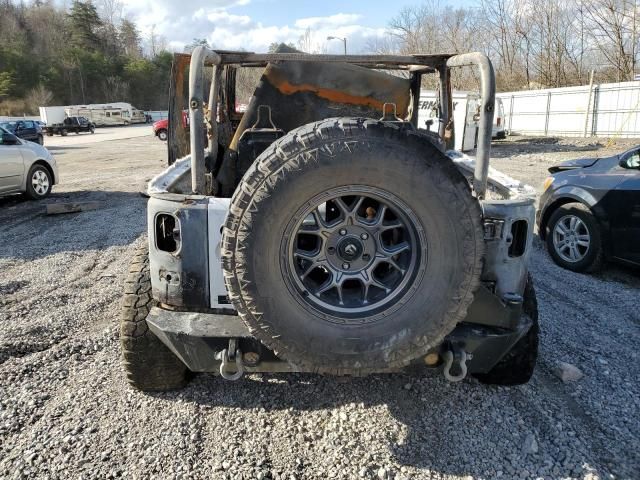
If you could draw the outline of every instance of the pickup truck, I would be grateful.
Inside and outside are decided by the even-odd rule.
[[[89,132],[93,134],[95,130],[95,124],[91,122],[86,118],[81,116],[72,116],[64,119],[62,123],[47,125],[44,129],[49,137],[59,133],[61,136],[65,136],[70,132],[74,132],[78,134],[81,132]]]

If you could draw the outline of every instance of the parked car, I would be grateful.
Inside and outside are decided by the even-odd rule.
[[[59,178],[56,161],[49,151],[42,146],[19,138],[7,130],[0,127],[0,196],[17,193],[26,193],[31,199],[40,199],[49,195],[53,185],[57,183]]]
[[[537,217],[540,237],[545,241],[550,255],[557,264],[567,269],[580,272],[597,270],[606,259],[640,266],[640,145],[618,155],[604,158],[585,158],[568,161],[548,169],[552,175],[545,180],[544,191],[541,197]]]
[[[158,137],[161,141],[168,141],[168,137],[169,119],[162,119],[153,123],[152,127],[154,136]],[[188,132],[189,128],[189,116],[187,111],[183,111],[183,126]]]
[[[153,123],[152,127],[154,136],[158,137],[161,141],[167,141],[168,137],[168,119],[162,119]]]
[[[95,131],[95,124],[90,121],[86,118],[81,116],[66,117],[62,123],[52,124],[44,128],[48,136],[52,136],[55,134],[60,134],[61,136],[65,136],[71,132],[78,134],[82,132],[90,132],[92,135]]]
[[[12,121],[0,123],[0,127],[1,127],[20,138],[43,145],[43,132],[41,126],[36,121],[28,120],[19,120],[17,121]]]

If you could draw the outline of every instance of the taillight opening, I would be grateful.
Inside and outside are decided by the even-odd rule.
[[[157,214],[155,222],[155,237],[157,249],[165,252],[174,253],[180,248],[180,232],[178,219],[170,214]]]
[[[525,253],[527,241],[528,229],[528,222],[525,220],[517,220],[511,224],[511,242],[509,246],[508,253],[509,257],[520,257]]]

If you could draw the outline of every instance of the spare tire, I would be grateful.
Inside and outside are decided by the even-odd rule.
[[[300,127],[273,143],[252,165],[235,191],[223,232],[223,267],[229,297],[253,335],[283,358],[300,367],[319,372],[361,374],[405,365],[441,343],[444,337],[464,318],[480,278],[484,247],[481,209],[462,173],[426,137],[410,129],[367,119],[343,118],[322,121]]]

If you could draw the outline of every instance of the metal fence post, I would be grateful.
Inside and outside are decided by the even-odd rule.
[[[594,70],[592,69],[591,71],[590,78],[587,107],[586,105],[585,113],[584,130],[583,137],[585,138],[587,137],[587,133],[589,113],[591,106],[591,99],[593,90]]]
[[[547,136],[548,134],[548,129],[550,110],[551,95],[551,91],[549,91],[547,95],[547,99],[546,112],[545,120],[544,135]]]
[[[511,95],[510,103],[509,116],[509,135],[511,135],[512,129],[513,110],[514,100],[514,95]]]

